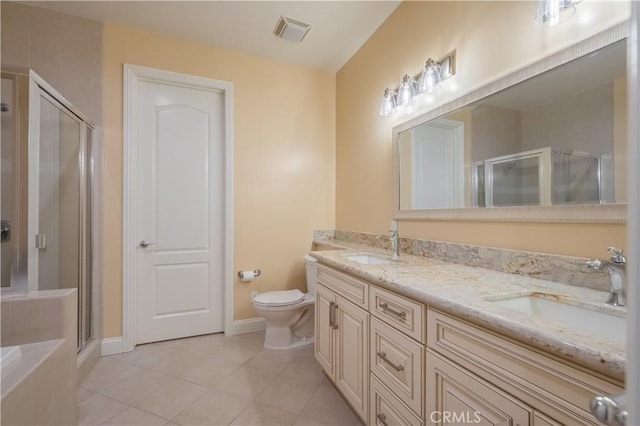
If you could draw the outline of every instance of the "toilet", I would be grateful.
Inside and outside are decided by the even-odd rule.
[[[299,290],[274,291],[261,293],[253,293],[252,298],[252,304],[258,315],[265,318],[266,322],[265,342],[263,347],[271,349],[290,349],[303,347],[314,343],[313,326],[315,295],[315,290],[317,271],[316,261],[312,256],[305,256],[307,285],[307,294],[303,293]]]

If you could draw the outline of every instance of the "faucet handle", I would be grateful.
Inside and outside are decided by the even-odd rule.
[[[599,270],[602,266],[602,262],[601,260],[596,258],[597,259],[593,259],[586,262],[586,266],[591,269],[595,270]]]
[[[626,263],[626,259],[623,255],[623,251],[624,250],[613,247],[608,247],[607,249],[611,255],[611,261],[618,264],[624,264]]]

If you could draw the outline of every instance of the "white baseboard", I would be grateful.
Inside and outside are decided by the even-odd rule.
[[[226,334],[232,336],[234,335],[250,333],[265,330],[266,326],[266,322],[264,318],[260,317],[253,318],[233,321],[232,326],[230,332]]]
[[[104,356],[110,355],[119,354],[124,352],[123,341],[123,337],[112,337],[110,338],[104,338],[102,341],[101,351],[101,355]]]
[[[264,318],[260,317],[233,321],[230,331],[226,334],[230,336],[255,332],[262,331],[266,329],[266,322]],[[123,337],[112,337],[102,339],[101,355],[105,356],[123,353],[124,352]]]

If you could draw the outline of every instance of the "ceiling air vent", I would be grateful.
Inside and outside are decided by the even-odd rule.
[[[301,21],[287,16],[281,16],[276,25],[273,33],[279,37],[290,41],[301,42],[304,38],[310,29],[310,24]]]

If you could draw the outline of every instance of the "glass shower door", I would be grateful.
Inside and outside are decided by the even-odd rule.
[[[70,288],[79,288],[80,276],[81,210],[80,206],[81,184],[81,172],[79,161],[81,146],[81,122],[43,93],[40,100],[39,177],[39,197],[38,268],[38,290]]]
[[[36,222],[35,231],[34,266],[31,270],[30,287],[37,286],[36,290],[44,290],[74,288],[78,289],[78,350],[82,349],[91,338],[91,288],[90,193],[89,170],[91,129],[79,118],[42,89],[38,87],[38,138],[32,150],[31,176],[38,185],[31,186],[32,197],[31,220]]]

